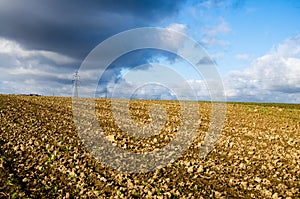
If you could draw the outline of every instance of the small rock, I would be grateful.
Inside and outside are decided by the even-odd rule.
[[[239,166],[239,168],[244,169],[246,169],[246,165],[243,163],[242,162]]]
[[[220,192],[216,191],[215,190],[215,194],[216,198],[220,198],[222,194]]]
[[[273,199],[278,199],[278,193],[274,193],[272,196]]]
[[[111,142],[115,141],[114,136],[115,135],[109,135],[105,137],[107,138],[106,139]]]
[[[255,177],[254,181],[258,183],[262,182],[261,181],[261,178],[257,177]]]
[[[25,149],[24,145],[22,143],[20,146],[21,151],[24,151]]]
[[[247,182],[241,182],[242,187],[245,189],[247,188]]]
[[[272,192],[268,190],[264,189],[263,192],[264,196],[266,196],[268,198],[272,197]]]
[[[229,185],[234,185],[235,183],[235,181],[232,177],[229,181]]]
[[[24,178],[23,177],[22,182],[28,182],[29,181],[28,178]]]
[[[102,177],[99,179],[104,182],[108,181],[107,180],[106,178]]]
[[[34,144],[36,147],[39,146],[39,142],[38,141],[34,141]]]
[[[287,192],[286,190],[286,194],[289,196],[293,196],[293,193],[292,192],[288,190]]]
[[[189,167],[188,167],[187,171],[188,173],[192,173],[193,171],[193,166]]]
[[[201,164],[197,170],[197,172],[202,173],[204,170],[202,165]]]

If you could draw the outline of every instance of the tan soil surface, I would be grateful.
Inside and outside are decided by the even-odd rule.
[[[127,173],[116,170],[97,162],[87,150],[75,129],[72,112],[72,99],[60,97],[38,97],[7,95],[0,95],[0,198],[300,198],[300,105],[240,103],[227,103],[227,114],[221,136],[213,151],[204,159],[198,157],[202,141],[209,126],[211,103],[199,102],[201,114],[197,137],[186,153],[173,163],[163,168],[147,173]],[[142,152],[149,151],[166,146],[176,133],[180,122],[179,104],[174,101],[131,101],[130,108],[133,120],[141,125],[150,123],[149,110],[152,104],[162,104],[167,112],[166,125],[159,135],[143,139],[128,136],[119,129],[112,117],[109,100],[102,100],[98,99],[96,109],[97,115],[105,133],[113,144],[127,150],[135,152]]]

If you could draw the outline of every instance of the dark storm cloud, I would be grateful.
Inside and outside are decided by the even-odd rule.
[[[144,67],[139,67],[139,70],[147,70],[147,69],[152,66],[148,63],[157,63],[159,58],[162,57],[166,58],[170,63],[174,62],[178,57],[178,56],[172,53],[163,50],[155,49],[147,48],[149,49],[141,49],[132,51],[123,55],[119,57],[111,64],[109,66],[103,75],[100,80],[100,84],[105,85],[109,82],[113,80],[116,83],[121,77],[120,78],[122,68],[132,69],[139,66],[143,66]]]
[[[81,0],[74,1],[60,0],[45,1],[31,0],[22,1],[12,0],[2,0],[0,3],[0,36],[9,39],[14,40],[21,44],[27,49],[48,50],[78,58],[79,60],[83,59],[92,48],[108,37],[121,31],[137,27],[152,25],[166,17],[172,16],[180,7],[183,1],[164,0],[160,1],[146,0],[126,0],[122,1],[110,0],[85,1]]]

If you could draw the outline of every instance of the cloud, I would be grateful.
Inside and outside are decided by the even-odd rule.
[[[222,18],[220,18],[220,22],[219,25],[218,25],[214,27],[209,27],[202,29],[202,32],[205,36],[210,37],[215,37],[219,35],[220,34],[226,34],[230,32],[231,32],[231,30],[229,26],[226,21]]]
[[[264,101],[275,102],[300,103],[300,57],[299,59],[300,51],[300,36],[299,35],[287,39],[278,45],[273,47],[270,52],[256,59],[250,67],[243,71],[232,71],[227,74],[224,80],[227,95],[230,100],[249,101]]]
[[[129,81],[122,79],[116,84],[110,83],[107,87],[107,96],[115,98],[138,99],[148,99],[171,100],[210,100],[210,91],[206,88],[206,84],[204,80],[187,80],[183,82],[179,81],[171,84],[165,84],[158,82],[137,82]],[[103,94],[104,90],[99,89],[97,96],[102,97],[106,96]]]
[[[29,0],[25,2],[14,0],[2,0],[0,4],[0,66],[1,70],[0,79],[0,93],[6,93],[35,92],[43,94],[51,90],[55,90],[62,95],[71,95],[71,84],[72,76],[88,53],[98,44],[109,37],[122,31],[134,28],[159,24],[163,20],[175,15],[186,1],[181,1],[175,2],[171,0],[158,1],[140,0],[109,1],[103,0],[94,0],[86,2],[79,0],[74,1],[58,0],[43,2],[36,0]],[[106,72],[105,82],[117,80],[122,68],[131,67],[135,64],[140,64],[133,59],[145,62],[154,58],[151,53],[146,52],[138,54],[133,57],[127,56],[130,60],[123,60],[118,63],[116,61]],[[95,70],[103,70],[104,66],[100,64],[80,75],[84,78],[93,80],[99,77],[94,77]],[[173,28],[184,30],[183,25],[177,24],[172,24]],[[89,85],[89,80],[85,84]]]
[[[214,63],[212,59],[208,57],[203,57],[202,60],[201,58],[197,64],[198,65],[213,65]]]
[[[231,32],[231,29],[227,22],[222,18],[219,19],[219,24],[216,26],[211,26],[202,28],[201,30],[202,36],[203,34],[201,41],[200,41],[204,46],[208,47],[225,46],[229,45],[229,42],[220,39],[220,36],[225,35]]]
[[[47,51],[43,50],[29,50],[25,49],[19,44],[13,41],[2,38],[0,38],[0,53],[15,56],[16,58],[27,59],[33,58],[36,57],[42,57],[58,64],[65,64],[74,63],[76,60],[70,57],[56,53],[56,52]]]
[[[115,89],[116,85],[114,84],[109,85],[107,90],[108,94],[108,97],[118,98],[135,99],[152,99],[171,100],[176,100],[177,98],[176,94],[173,93],[171,89],[157,83],[150,83],[142,84],[135,82],[127,81],[123,79],[122,80],[118,82],[117,89]]]
[[[250,55],[248,54],[236,54],[235,58],[239,60],[246,61],[250,59]]]
[[[198,4],[199,7],[207,9],[211,9],[217,7],[215,6],[220,7],[225,7],[229,5],[228,3],[231,1],[229,1],[225,2],[227,1],[211,0],[203,0],[205,1],[200,1]]]
[[[165,28],[168,28],[179,32],[184,33],[185,33],[186,35],[187,31],[188,28],[186,24],[172,23],[170,25]]]
[[[216,9],[214,8],[219,7],[223,9],[229,9],[227,8],[234,9],[238,9],[244,7],[245,1],[243,0],[231,0],[227,1],[217,0],[203,0],[205,1],[200,1],[198,4],[198,6],[203,8],[210,9]]]
[[[55,87],[58,89],[64,88],[66,86],[70,86],[72,76],[69,65],[74,65],[77,61],[70,57],[53,52],[42,50],[29,50],[24,48],[16,42],[2,38],[0,38],[0,71],[1,69],[0,78],[0,93],[38,93],[43,94],[46,92],[49,94],[48,90]]]
[[[57,0],[43,2],[36,0],[29,0],[25,2],[14,0],[4,0],[0,2],[0,36],[11,40],[15,40],[27,49],[44,50],[83,59],[89,51],[99,43],[108,37],[125,30],[143,26],[151,26],[165,18],[169,17],[177,13],[184,1],[178,1],[166,0],[162,1],[132,0],[119,1],[113,0],[109,1],[103,0],[94,0],[86,2],[78,0],[77,1]]]
[[[276,55],[276,54],[281,56],[284,57],[291,57],[295,56],[299,57],[300,53],[300,35],[296,35],[296,36],[287,39],[282,43],[277,46],[278,47],[274,46],[270,53]]]

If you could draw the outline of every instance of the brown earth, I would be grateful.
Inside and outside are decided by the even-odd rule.
[[[201,143],[209,126],[211,103],[201,102],[199,104],[201,114],[197,137],[186,153],[179,159],[163,168],[147,173],[127,173],[116,170],[97,162],[87,150],[75,129],[72,112],[72,99],[59,97],[41,97],[6,95],[0,95],[0,198],[173,198],[300,198],[300,105],[277,104],[227,103],[227,114],[221,136],[213,151],[204,159],[199,157]],[[112,117],[109,100],[102,100],[98,99],[96,110],[99,122],[114,145],[133,152],[143,152],[166,146],[176,133],[180,120],[179,104],[175,101],[131,101],[130,107],[132,115],[132,119],[141,125],[150,123],[149,109],[153,103],[158,103],[165,107],[167,115],[165,126],[159,135],[143,139],[128,136],[119,129]]]

